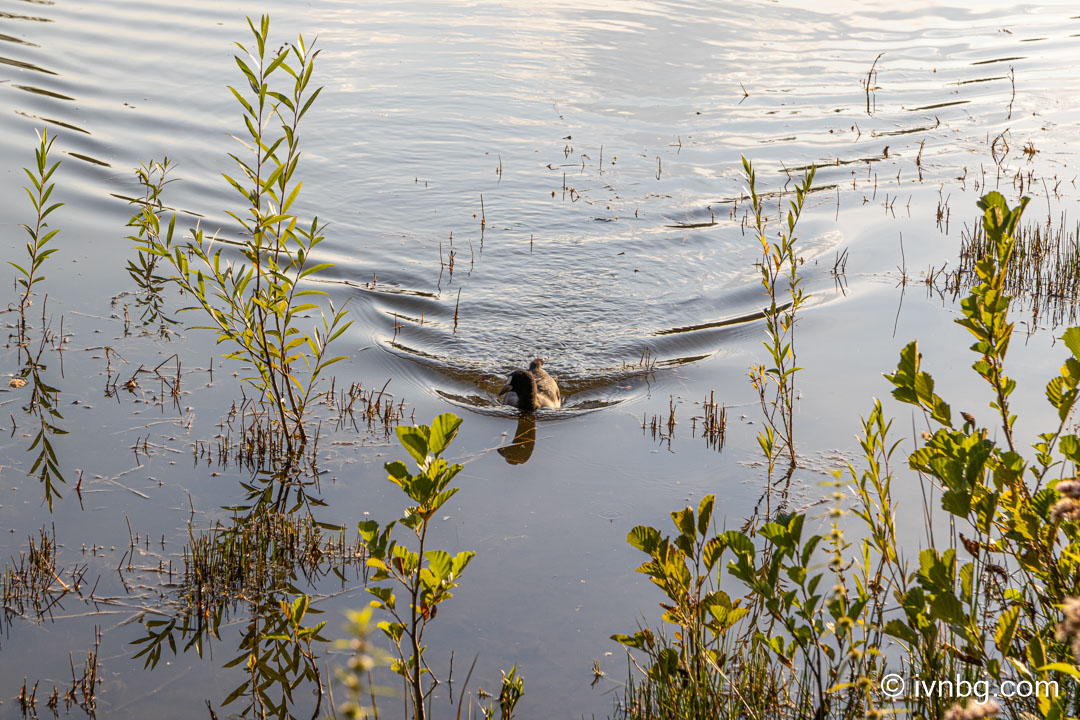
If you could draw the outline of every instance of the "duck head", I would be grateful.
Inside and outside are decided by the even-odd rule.
[[[535,377],[528,371],[516,370],[511,373],[508,381],[500,391],[499,395],[505,403],[512,405],[525,412],[535,411],[538,407],[537,400],[537,385]]]

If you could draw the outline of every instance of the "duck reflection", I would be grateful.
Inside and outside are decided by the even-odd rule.
[[[520,416],[513,441],[506,446],[498,448],[499,454],[511,465],[523,464],[529,460],[534,450],[536,437],[536,429],[535,418],[533,414],[529,413]]]

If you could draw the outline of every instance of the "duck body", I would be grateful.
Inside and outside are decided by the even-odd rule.
[[[532,412],[543,407],[558,409],[562,406],[561,394],[554,378],[542,368],[542,359],[534,359],[527,370],[514,370],[498,395],[504,404],[513,406],[524,412]]]

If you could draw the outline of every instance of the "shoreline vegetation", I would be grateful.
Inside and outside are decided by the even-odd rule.
[[[636,631],[611,637],[627,649],[627,679],[612,714],[619,719],[762,718],[1012,718],[1062,720],[1080,713],[1080,443],[1071,415],[1080,396],[1080,327],[1063,331],[1062,366],[1043,391],[1059,422],[1042,430],[1031,449],[1018,445],[1010,402],[1019,385],[1007,374],[1014,297],[1036,280],[1035,292],[1072,293],[1075,249],[1046,249],[1046,232],[1022,228],[1026,197],[1013,209],[997,191],[982,195],[979,228],[966,239],[951,290],[960,299],[958,324],[971,333],[972,370],[983,379],[993,425],[983,426],[947,391],[951,380],[925,372],[917,340],[908,344],[881,385],[920,415],[925,427],[914,450],[906,454],[880,400],[869,400],[859,439],[862,457],[823,485],[829,508],[819,516],[789,511],[785,502],[798,457],[798,324],[805,301],[796,233],[816,172],[808,167],[778,224],[770,225],[752,163],[742,159],[759,243],[766,360],[747,369],[764,424],[757,437],[765,471],[762,499],[742,530],[717,531],[714,494],[671,514],[674,531],[640,525],[627,534],[627,543],[646,556],[639,568],[663,594],[660,618],[642,618]],[[129,650],[152,669],[169,653],[203,650],[228,622],[241,625],[239,647],[224,664],[245,678],[220,704],[254,717],[297,717],[299,688],[315,688],[314,717],[444,717],[448,710],[433,708],[437,688],[448,684],[455,717],[511,719],[525,693],[525,677],[516,665],[503,672],[495,694],[471,687],[474,658],[453,706],[453,666],[435,662],[424,637],[476,554],[432,548],[440,508],[462,489],[452,482],[463,466],[445,459],[463,420],[448,412],[426,425],[406,424],[404,404],[356,386],[339,392],[328,368],[340,360],[329,348],[350,325],[347,308],[322,307],[325,294],[304,284],[332,266],[314,260],[326,226],[292,213],[300,188],[300,123],[322,91],[311,87],[318,51],[300,39],[275,51],[269,43],[269,18],[263,17],[235,60],[245,82],[231,92],[242,110],[246,131],[234,176],[224,176],[241,200],[230,212],[244,240],[228,242],[195,227],[184,235],[164,201],[172,167],[167,157],[136,169],[142,196],[132,199],[130,276],[139,288],[140,321],[164,338],[190,316],[250,373],[238,379],[242,402],[216,447],[216,458],[251,470],[245,500],[207,532],[191,530],[181,573],[167,570],[176,609],[142,615],[143,634]],[[44,322],[36,338],[26,313],[42,285],[58,231],[49,227],[58,162],[48,160],[56,138],[42,132],[26,190],[36,213],[23,258],[17,263],[19,372],[10,387],[31,386],[25,412],[36,421],[30,474],[40,480],[50,513],[64,480],[51,440],[65,431],[42,356],[65,343]],[[397,518],[357,520],[355,544],[348,528],[316,522],[320,422],[329,413],[340,426],[360,421],[394,439],[412,462],[386,462],[387,478],[404,493],[405,506]],[[5,613],[44,616],[60,596],[87,593],[85,572],[56,565],[56,536],[43,530],[27,554],[5,566],[1,584]],[[331,633],[300,581],[347,574],[357,573],[373,600],[347,617],[346,638],[335,643],[348,660],[331,671],[325,660]],[[927,543],[899,533],[892,483],[914,477],[941,502],[925,501]],[[79,678],[72,661],[72,685],[63,701],[93,716],[100,679],[99,632]],[[157,367],[163,398],[179,398],[182,357],[176,356],[175,376]],[[24,716],[36,714],[37,685],[24,683],[18,700]],[[1054,255],[1068,259],[1057,275],[1046,269]],[[55,686],[45,703],[55,714],[61,696]],[[1031,692],[990,695],[1010,685]]]
[[[974,337],[972,369],[987,382],[989,402],[1001,425],[981,428],[969,412],[957,412],[936,390],[915,341],[904,347],[896,371],[886,376],[898,401],[916,407],[926,423],[919,447],[903,459],[892,425],[877,399],[862,423],[862,462],[835,476],[826,534],[809,534],[806,514],[779,513],[747,531],[711,532],[714,496],[672,514],[674,536],[644,525],[631,531],[627,541],[650,558],[639,567],[666,595],[662,620],[675,630],[655,631],[645,624],[634,634],[613,636],[638,654],[619,715],[625,718],[882,718],[899,712],[917,718],[1065,718],[1077,715],[1080,640],[1078,543],[1080,438],[1067,431],[1080,384],[1080,327],[1064,331],[1065,362],[1044,391],[1060,422],[1042,433],[1026,457],[1014,442],[1015,417],[1008,408],[1016,383],[1006,375],[1005,362],[1014,327],[1009,317],[1011,298],[1006,292],[1020,218],[1028,200],[1010,209],[1001,195],[992,191],[979,202],[988,252],[974,265],[979,281],[959,304],[963,316],[955,321]],[[903,461],[942,496],[940,508],[924,507],[925,518],[944,511],[948,523],[911,561],[902,552],[918,543],[898,534],[891,488]],[[1027,690],[991,698],[988,687]],[[722,588],[738,583],[743,591],[732,596]]]

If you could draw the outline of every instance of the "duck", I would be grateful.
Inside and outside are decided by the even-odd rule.
[[[524,412],[532,412],[543,407],[558,409],[562,404],[561,394],[556,381],[543,367],[543,359],[537,358],[530,363],[528,370],[517,369],[512,372],[507,382],[499,392],[499,397],[504,404],[513,406]]]

